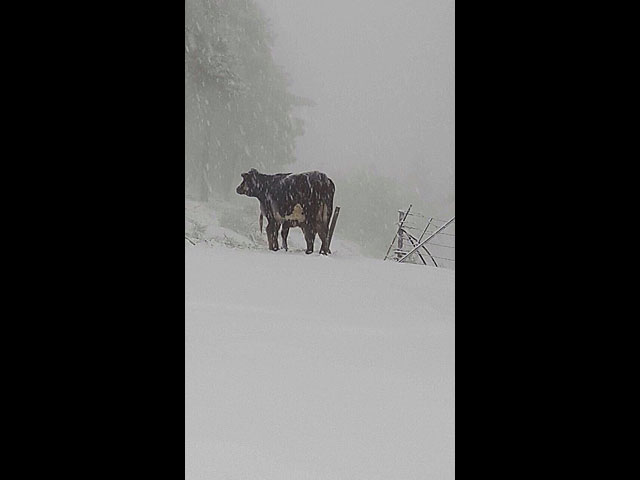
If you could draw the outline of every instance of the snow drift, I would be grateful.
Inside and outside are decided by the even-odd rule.
[[[215,478],[234,479],[397,479],[454,478],[455,350],[454,271],[394,263],[337,254],[329,257],[292,252],[271,252],[200,245],[185,248],[185,479]]]

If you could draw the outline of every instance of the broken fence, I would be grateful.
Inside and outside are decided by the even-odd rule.
[[[383,260],[393,259],[400,263],[413,263],[455,269],[455,216],[448,220],[438,219],[412,211],[412,205],[406,210],[399,210],[397,227],[395,235]]]

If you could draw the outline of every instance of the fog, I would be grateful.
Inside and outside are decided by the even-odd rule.
[[[222,183],[230,185],[239,180],[238,174],[251,165],[264,172],[322,170],[337,182],[336,200],[342,209],[344,231],[372,254],[378,254],[392,233],[398,210],[414,203],[414,210],[438,218],[449,218],[455,214],[455,2],[448,0],[255,0],[274,36],[270,46],[273,62],[283,69],[289,92],[312,102],[310,107],[297,103],[289,112],[293,118],[300,118],[301,131],[293,134],[291,159],[269,162],[250,148],[245,158],[235,161],[238,167]],[[246,0],[236,0],[241,4],[254,2]]]
[[[455,227],[449,224],[455,213],[455,2],[447,0],[185,0],[185,478],[266,479],[334,479],[455,478]],[[398,213],[411,205],[414,216],[399,229]],[[334,206],[340,206],[339,221],[328,217]],[[267,175],[316,171],[326,174]],[[422,241],[429,242],[423,251],[414,252]]]
[[[285,66],[290,75],[292,90],[315,101],[316,106],[305,111],[306,134],[298,140],[296,152],[301,168],[323,168],[329,170],[347,170],[359,166],[420,188],[423,200],[439,200],[438,211],[448,215],[454,190],[455,48],[454,1],[398,0],[394,1],[356,0],[259,0],[273,24],[277,36],[273,52],[276,61]]]

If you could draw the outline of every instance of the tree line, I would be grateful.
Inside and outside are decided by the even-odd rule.
[[[275,171],[294,161],[295,139],[304,133],[303,121],[294,114],[295,107],[312,104],[309,100],[294,95],[288,90],[289,81],[283,69],[274,62],[272,52],[274,37],[269,21],[254,0],[185,0],[185,191],[206,202],[212,195],[228,196],[237,182],[240,173],[254,167],[266,171]]]

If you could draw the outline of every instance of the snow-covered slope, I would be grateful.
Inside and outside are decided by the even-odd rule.
[[[185,246],[192,242],[200,242],[237,248],[249,249],[268,250],[265,227],[261,233],[259,226],[259,214],[258,203],[253,200],[247,203],[242,202],[243,208],[237,203],[224,202],[219,200],[209,203],[198,202],[193,200],[185,199]],[[340,252],[340,256],[360,256],[360,250],[357,245],[342,238],[338,228],[332,240],[332,250]],[[289,233],[288,242],[289,249],[297,252],[306,250],[306,243],[300,228],[292,228]],[[321,243],[318,235],[314,250],[319,251]],[[263,220],[266,228],[267,221]],[[281,246],[281,236],[279,242]]]
[[[445,479],[454,477],[455,348],[454,271],[402,264],[339,254],[328,257],[292,252],[274,251],[185,245],[185,479]]]

